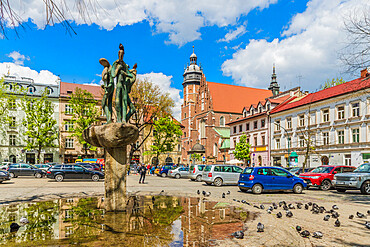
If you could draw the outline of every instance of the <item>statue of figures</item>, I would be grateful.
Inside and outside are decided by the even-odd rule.
[[[114,62],[110,71],[111,77],[116,78],[116,104],[115,106],[117,114],[117,122],[124,123],[128,122],[130,117],[135,113],[135,109],[129,97],[129,95],[132,86],[136,79],[136,69],[137,65],[135,64],[133,69],[129,71],[129,68],[123,60],[124,52],[124,48],[122,44],[120,44],[119,49],[118,55],[119,59]],[[127,112],[127,111],[129,106],[131,111]]]
[[[104,58],[101,58],[99,61],[102,66],[104,66],[104,68],[102,74],[102,81],[105,83],[101,86],[104,90],[104,95],[102,101],[102,107],[104,111],[107,118],[107,124],[112,122],[112,110],[113,112],[112,105],[112,101],[114,89],[114,83],[113,78],[111,75],[111,66],[108,61]]]

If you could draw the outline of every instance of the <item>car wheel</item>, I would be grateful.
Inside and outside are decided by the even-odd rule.
[[[62,182],[64,179],[63,175],[59,174],[55,176],[55,180],[58,182]]]
[[[42,174],[40,173],[36,173],[35,176],[37,178],[42,178]]]
[[[207,185],[212,185],[212,182],[206,182]]]
[[[263,190],[263,188],[261,184],[255,184],[252,188],[252,193],[255,194],[261,194]]]
[[[100,181],[99,180],[99,175],[95,174],[93,175],[91,176],[93,177],[91,177],[94,182]]]
[[[166,173],[162,173],[161,175],[162,177],[166,177],[168,175]]]
[[[339,192],[345,192],[347,190],[345,189],[335,189]]]
[[[296,184],[295,186],[294,184],[293,191],[295,194],[299,194],[302,193],[303,189],[303,186],[300,184]]]
[[[325,179],[327,180],[322,181],[321,186],[320,185],[321,190],[327,191],[328,190],[331,188],[331,184],[330,180]]]
[[[180,174],[176,174],[175,177],[176,179],[180,179],[181,175]]]
[[[214,181],[214,185],[218,187],[222,186],[223,182],[224,181],[220,178],[216,178]]]
[[[365,194],[370,195],[370,181],[366,181],[362,184],[361,189],[362,194]]]
[[[197,183],[198,182],[201,182],[202,180],[202,176],[200,175],[199,174],[196,178]]]
[[[11,172],[9,174],[11,178],[16,178],[15,174]]]

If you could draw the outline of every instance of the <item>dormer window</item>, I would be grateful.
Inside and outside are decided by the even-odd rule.
[[[49,87],[45,87],[47,88],[45,89],[48,95],[52,94],[53,93],[53,89]]]
[[[259,109],[259,113],[263,112],[262,111],[262,107],[260,105]]]
[[[37,89],[33,86],[28,86],[28,92],[30,93],[34,93],[36,90]]]

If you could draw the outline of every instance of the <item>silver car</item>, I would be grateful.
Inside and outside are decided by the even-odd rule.
[[[207,185],[211,185],[212,183],[216,186],[220,186],[224,184],[226,184],[237,185],[238,183],[239,177],[243,170],[243,169],[237,166],[231,165],[219,165],[215,164],[217,165],[207,165],[204,170],[202,176],[202,181],[206,182]]]
[[[178,168],[170,170],[168,173],[169,176],[172,177],[179,179],[180,178],[187,178],[189,174],[189,167],[178,167]]]
[[[364,194],[370,195],[370,165],[369,163],[359,166],[357,169],[350,173],[344,173],[336,174],[332,183],[335,189],[339,192],[344,192],[347,190],[359,190]]]
[[[205,167],[205,165],[196,165],[194,164],[190,166],[189,171],[189,178],[193,181],[201,182],[202,180],[202,174]]]

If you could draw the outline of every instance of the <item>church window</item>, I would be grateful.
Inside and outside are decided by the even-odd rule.
[[[223,127],[225,126],[225,120],[224,116],[221,116],[220,119],[220,126]]]

